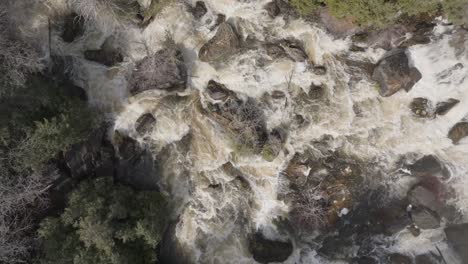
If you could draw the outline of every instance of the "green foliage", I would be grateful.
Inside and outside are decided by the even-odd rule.
[[[444,13],[445,13],[450,21],[457,25],[463,25],[468,26],[468,2],[465,0],[445,0],[442,4]]]
[[[106,177],[84,182],[69,196],[68,206],[60,217],[46,219],[40,224],[39,235],[43,242],[43,256],[40,263],[46,263],[107,264],[155,263],[156,259],[156,246],[161,240],[163,231],[166,225],[167,206],[163,196],[157,192],[137,192],[128,187],[112,183],[112,178]]]
[[[393,23],[402,15],[412,16],[421,15],[435,15],[440,9],[440,0],[396,0],[392,1],[384,0],[323,0],[290,0],[291,5],[295,8],[302,14],[308,14],[316,10],[322,3],[326,4],[333,15],[340,18],[347,17],[353,18],[358,25],[382,27]],[[447,0],[447,2],[463,1],[465,0]]]

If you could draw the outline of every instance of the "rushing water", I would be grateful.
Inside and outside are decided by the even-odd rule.
[[[269,0],[205,0],[209,12],[200,20],[195,20],[182,4],[170,6],[143,30],[133,25],[118,24],[104,13],[95,18],[100,23],[92,23],[84,36],[70,44],[62,42],[58,34],[52,34],[52,48],[55,54],[74,57],[70,64],[75,82],[86,89],[92,103],[115,115],[115,129],[124,131],[149,145],[162,164],[161,186],[170,195],[175,212],[181,218],[175,230],[177,238],[199,263],[255,263],[247,249],[247,233],[254,229],[261,229],[271,238],[286,239],[273,223],[275,218],[288,215],[289,205],[278,199],[278,192],[283,191],[281,173],[295,154],[314,148],[310,142],[320,140],[325,135],[332,135],[332,140],[327,147],[375,164],[375,174],[365,176],[367,182],[384,182],[394,197],[404,197],[410,186],[404,171],[397,167],[401,158],[415,159],[423,155],[434,154],[447,165],[451,173],[448,184],[456,190],[456,198],[452,201],[464,214],[468,216],[468,138],[454,146],[447,136],[449,129],[468,114],[468,67],[462,68],[444,76],[443,72],[460,62],[468,66],[468,53],[450,44],[454,28],[440,24],[436,27],[430,44],[413,46],[409,50],[412,62],[424,76],[408,93],[401,91],[390,97],[382,98],[368,76],[352,70],[341,58],[347,58],[374,63],[384,54],[383,50],[369,49],[365,52],[350,52],[350,39],[335,39],[321,29],[301,20],[285,21],[281,16],[271,19],[263,8]],[[269,129],[285,124],[288,128],[288,138],[284,148],[275,160],[268,162],[258,155],[243,156],[235,155],[229,138],[215,121],[202,113],[199,107],[209,101],[204,91],[209,80],[216,80],[240,95],[246,95],[260,100],[264,94],[276,90],[286,93],[286,101],[274,101],[272,106],[264,109]],[[218,13],[225,14],[229,21],[236,24],[260,41],[294,38],[303,42],[310,61],[302,62],[280,59],[266,63],[258,63],[268,55],[256,50],[251,50],[235,55],[219,66],[198,61],[197,51],[217,32],[211,29]],[[168,31],[183,53],[189,72],[188,88],[177,97],[162,91],[154,91],[130,97],[126,79],[136,61],[159,50],[163,45]],[[443,239],[443,228],[423,232],[417,239],[405,230],[388,239],[396,242],[388,249],[413,255],[426,252],[436,244],[443,252],[449,263],[457,263]],[[108,36],[113,36],[127,58],[123,64],[110,68],[84,60],[81,55],[84,50],[98,48]],[[436,102],[451,98],[462,101],[445,115],[432,119],[417,119],[408,108],[412,98],[424,97]],[[314,247],[297,240],[293,254],[285,263],[328,263],[316,255]],[[134,130],[135,121],[142,113],[152,112],[158,122],[153,132],[141,139]],[[308,92],[311,83],[327,86],[327,102],[301,103],[300,91]],[[309,69],[311,64],[327,66],[327,75],[317,76]],[[298,112],[311,122],[301,127],[295,126],[292,121]],[[49,1],[50,8],[62,12],[68,8],[59,1]],[[238,180],[237,174],[242,174],[247,184]],[[231,169],[225,170],[228,162],[232,164]]]

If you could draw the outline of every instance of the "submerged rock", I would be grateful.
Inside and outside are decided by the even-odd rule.
[[[200,19],[201,18],[206,14],[208,10],[205,3],[202,1],[197,1],[195,5],[196,6],[192,8],[191,12],[196,19]]]
[[[156,120],[154,116],[150,113],[145,113],[147,114],[144,114],[138,118],[135,124],[135,128],[137,132],[141,135],[147,134],[153,130],[156,124]]]
[[[404,49],[398,49],[390,52],[379,62],[373,73],[372,78],[380,84],[379,91],[381,96],[387,97],[392,95],[402,89],[409,91],[417,81],[418,82],[422,77],[421,73],[415,68],[410,66],[408,57]]]
[[[435,113],[438,115],[444,115],[449,112],[452,108],[460,102],[460,101],[456,99],[451,98],[447,100],[437,103]]]
[[[214,100],[219,100],[224,101],[235,94],[224,85],[213,80],[208,81],[207,89],[206,87],[209,96]]]
[[[441,204],[439,200],[435,193],[428,189],[422,186],[416,186],[415,188],[409,191],[408,196],[409,203],[414,206],[418,207],[427,208],[435,212],[439,211],[441,207]]]
[[[402,254],[398,253],[392,253],[387,257],[388,261],[388,264],[411,264],[413,263],[412,258]]]
[[[423,118],[433,117],[434,115],[434,106],[433,108],[432,102],[425,98],[414,98],[410,105],[410,108],[413,113],[417,116]]]
[[[241,45],[241,41],[234,28],[229,24],[223,21],[219,26],[215,36],[204,45],[202,47],[199,52],[199,56],[200,60],[206,62],[210,62],[225,58],[234,54],[240,49]]]
[[[418,227],[422,229],[434,229],[440,227],[440,220],[439,216],[435,213],[425,209],[421,208],[418,208],[412,211],[412,217],[414,224]]]
[[[468,136],[468,122],[460,122],[451,128],[448,134],[448,137],[452,140],[453,144],[458,144],[460,140],[461,140],[467,136]]]
[[[409,166],[411,173],[416,176],[421,177],[432,176],[443,179],[450,177],[450,173],[443,163],[438,158],[433,155],[427,155],[416,161],[416,162]]]
[[[61,35],[62,39],[66,42],[70,43],[74,41],[76,38],[81,37],[84,33],[85,32],[84,17],[80,16],[75,13],[73,13],[67,16],[66,15],[63,31]]]
[[[445,233],[447,237],[448,242],[453,248],[460,257],[463,263],[468,263],[468,223],[463,223],[463,224],[448,226],[450,227],[445,228]]]
[[[302,45],[299,41],[290,39],[287,39],[272,43],[268,43],[264,45],[266,51],[269,56],[274,59],[281,58],[288,58],[296,62],[302,62],[307,60],[307,55]]]
[[[261,233],[257,233],[253,235],[249,242],[249,251],[252,253],[254,260],[260,263],[282,262],[287,260],[292,253],[293,249],[293,244],[289,241],[287,242],[270,240],[266,238]]]
[[[137,63],[136,68],[131,77],[129,84],[131,93],[135,94],[154,89],[173,90],[184,89],[187,81],[187,71],[183,61],[182,53],[172,49],[162,49],[155,54],[147,57]]]

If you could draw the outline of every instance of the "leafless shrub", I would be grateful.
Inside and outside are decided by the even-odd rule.
[[[322,227],[326,225],[327,219],[327,211],[324,205],[324,201],[319,189],[320,188],[308,188],[296,193],[295,193],[290,214],[293,221],[299,226],[306,229],[317,229]]]
[[[6,1],[5,3],[0,3],[0,80],[0,84],[2,87],[0,90],[0,97],[10,92],[12,88],[24,85],[29,74],[42,70],[44,66],[40,61],[40,57],[38,52],[32,46],[25,42],[20,40],[12,31],[15,27],[10,21],[8,17],[8,5]]]

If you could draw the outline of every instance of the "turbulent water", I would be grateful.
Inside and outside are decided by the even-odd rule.
[[[261,229],[270,238],[287,239],[286,234],[277,228],[274,222],[279,217],[288,215],[290,204],[278,198],[279,192],[286,192],[282,172],[296,153],[307,151],[321,152],[311,143],[322,140],[324,135],[331,135],[327,147],[358,158],[373,166],[365,177],[365,185],[384,185],[392,196],[401,198],[406,195],[411,183],[405,170],[398,167],[403,156],[411,161],[428,154],[436,155],[449,168],[451,176],[447,184],[457,192],[451,202],[468,216],[468,137],[455,146],[447,136],[448,130],[468,114],[468,67],[455,70],[447,74],[442,74],[459,62],[468,65],[468,52],[452,45],[453,27],[440,23],[434,30],[431,44],[412,46],[409,50],[411,62],[422,74],[422,79],[408,92],[401,91],[390,97],[381,97],[370,78],[347,65],[343,58],[374,63],[384,54],[384,50],[368,48],[366,52],[349,52],[351,41],[347,39],[335,39],[323,30],[301,20],[286,21],[280,16],[272,19],[263,8],[268,1],[205,0],[209,12],[200,20],[195,20],[183,4],[169,6],[145,30],[132,25],[118,24],[107,14],[98,15],[92,29],[74,43],[63,43],[58,34],[52,34],[51,48],[57,55],[72,56],[70,67],[75,82],[86,89],[91,102],[115,116],[115,129],[123,131],[149,145],[162,166],[161,186],[170,196],[176,215],[180,215],[176,230],[176,236],[182,245],[198,263],[256,263],[248,252],[247,235],[252,229]],[[228,136],[215,121],[200,110],[210,100],[204,91],[209,80],[215,80],[240,95],[246,95],[261,100],[265,93],[284,91],[286,98],[273,101],[270,106],[263,108],[269,130],[282,125],[288,127],[288,137],[285,146],[277,158],[270,162],[266,161],[259,155],[236,155]],[[261,41],[294,38],[303,42],[310,61],[297,63],[284,58],[262,63],[267,56],[264,52],[253,49],[237,54],[221,64],[214,65],[200,61],[197,55],[200,49],[217,31],[211,29],[218,13],[224,13],[228,20]],[[188,88],[176,96],[164,91],[151,91],[131,97],[126,80],[136,61],[162,48],[168,33],[182,51],[189,73]],[[419,237],[413,237],[406,229],[383,240],[392,241],[387,250],[415,255],[426,252],[438,246],[449,263],[458,262],[443,240],[443,228],[423,232]],[[114,36],[126,56],[124,63],[111,68],[84,60],[81,54],[85,50],[98,48],[108,36]],[[419,119],[410,112],[409,104],[415,97],[424,97],[436,102],[452,98],[462,101],[445,115],[432,119]],[[317,247],[308,238],[294,239],[294,252],[285,263],[329,263],[316,254]],[[148,111],[156,117],[157,123],[153,131],[145,137],[139,137],[134,128],[136,119]],[[301,100],[301,91],[307,93],[311,83],[327,86],[326,100],[309,102]],[[309,67],[314,64],[327,66],[326,75],[316,75]],[[50,1],[49,8],[61,11],[70,8],[59,1]],[[301,114],[310,122],[300,127],[293,121],[296,114]],[[229,170],[225,170],[228,162],[234,166]]]

